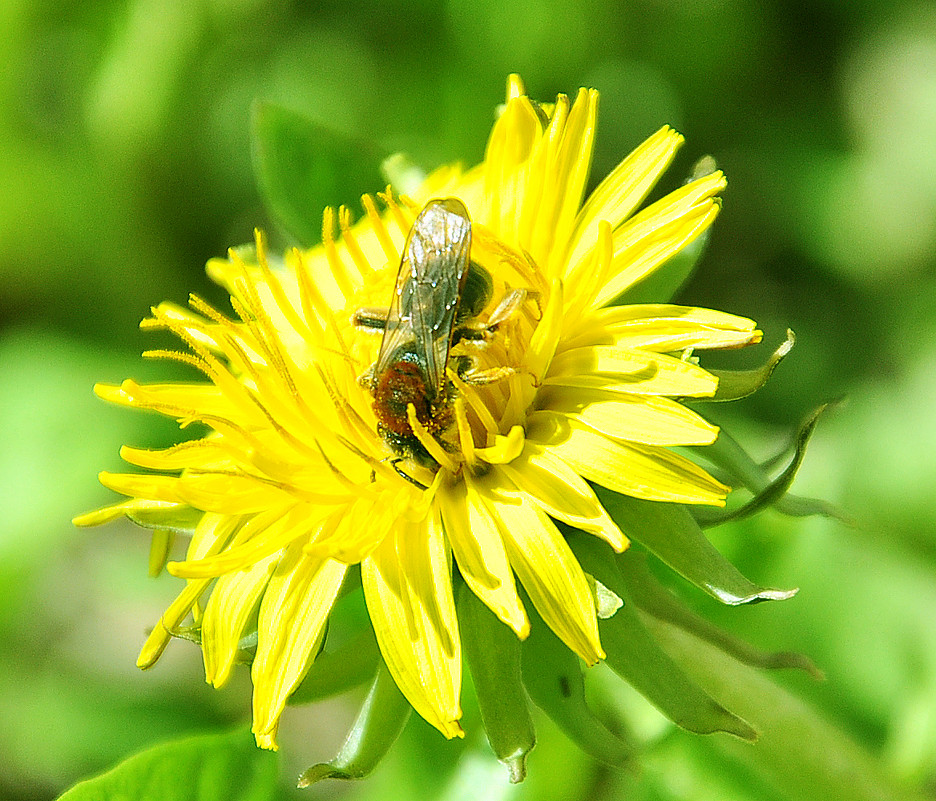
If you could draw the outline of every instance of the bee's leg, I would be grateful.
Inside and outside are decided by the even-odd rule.
[[[492,313],[486,325],[488,329],[494,330],[501,324],[509,319],[518,312],[523,303],[534,293],[530,290],[526,289],[514,289],[507,293]]]
[[[356,310],[352,318],[352,324],[357,327],[367,330],[374,331],[384,331],[389,313],[387,309],[373,308],[364,308]]]
[[[371,365],[365,372],[358,377],[357,381],[360,386],[368,390],[373,391],[374,387],[375,375],[374,365]]]
[[[501,366],[482,370],[470,368],[459,373],[459,378],[467,384],[478,386],[495,383],[503,380],[517,372],[515,368],[507,366]]]
[[[391,460],[390,463],[394,470],[403,478],[415,486],[424,491],[428,489],[428,487],[403,471],[399,466],[400,462],[404,461],[403,457],[398,457]]]
[[[453,331],[452,344],[454,345],[461,341],[486,342],[491,338],[500,326],[518,312],[525,300],[532,294],[530,290],[524,289],[514,289],[506,294],[485,323],[466,324],[458,327]]]

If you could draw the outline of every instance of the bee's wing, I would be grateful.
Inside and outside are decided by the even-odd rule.
[[[399,358],[400,348],[404,346],[416,356],[419,366],[425,371],[427,387],[437,393],[442,389],[456,313],[470,258],[471,226],[467,211],[460,200],[450,198],[430,201],[419,214],[409,233],[395,288],[375,369],[376,376]]]

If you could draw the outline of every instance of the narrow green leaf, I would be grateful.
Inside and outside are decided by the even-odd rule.
[[[792,349],[795,343],[795,336],[792,330],[788,329],[786,333],[786,339],[771,355],[763,365],[749,370],[709,370],[719,378],[717,391],[712,397],[696,399],[700,402],[720,402],[736,400],[752,394],[762,387],[782,360]]]
[[[817,679],[823,679],[823,674],[807,656],[794,652],[765,652],[734,636],[694,612],[674,594],[660,583],[648,568],[646,555],[633,548],[623,557],[616,561],[635,605],[639,610],[684,629],[714,645],[745,664],[765,669],[801,669]]]
[[[782,513],[793,517],[820,515],[834,517],[847,524],[851,523],[847,516],[825,501],[794,496],[787,493],[804,458],[809,440],[821,414],[833,404],[829,403],[820,406],[806,418],[797,431],[791,446],[782,450],[787,451],[792,447],[793,455],[786,468],[776,478],[771,478],[765,465],[760,465],[722,428],[716,443],[696,450],[753,493],[754,497],[741,507],[730,511],[698,508],[692,510],[693,517],[702,525],[711,526],[750,516],[768,506],[772,506]],[[767,465],[776,462],[776,458],[768,461]]]
[[[580,659],[560,641],[538,615],[531,611],[531,633],[521,646],[521,658],[524,683],[533,702],[548,715],[559,728],[586,753],[601,762],[615,766],[625,765],[633,755],[634,747],[619,735],[610,731],[588,706],[586,700]]]
[[[59,801],[266,801],[277,796],[277,761],[275,755],[257,748],[251,735],[240,730],[232,733],[196,736],[157,745],[130,758],[106,773],[78,784],[60,797]]]
[[[323,208],[343,204],[358,210],[361,194],[383,188],[379,167],[383,156],[375,145],[323,126],[296,112],[268,102],[256,101],[252,111],[252,150],[254,169],[265,200],[274,219],[302,245],[308,246],[320,242]]]
[[[765,588],[755,584],[745,577],[710,543],[689,511],[681,504],[646,501],[617,494],[595,485],[595,490],[608,513],[629,537],[640,544],[689,581],[724,603],[734,605],[766,600],[782,600],[791,597],[798,591]]]
[[[526,776],[525,757],[535,744],[535,731],[521,669],[521,644],[516,634],[497,618],[463,581],[459,589],[457,612],[464,656],[472,676],[483,724],[492,749],[499,760],[507,767],[511,783],[519,783]]]
[[[379,763],[388,752],[399,736],[409,718],[412,708],[399,690],[385,665],[381,662],[374,681],[348,737],[336,757],[329,762],[312,765],[301,774],[297,787],[303,788],[326,778],[355,779],[368,775]]]
[[[727,738],[706,739],[705,743],[752,770],[783,798],[799,801],[923,801],[924,796],[892,780],[873,757],[799,698],[778,686],[764,674],[739,662],[716,647],[671,624],[648,617],[647,622],[653,633],[689,673],[716,697],[738,711],[757,726],[761,736],[754,748]]]
[[[599,631],[608,666],[644,696],[677,725],[695,733],[706,734],[723,731],[747,740],[756,740],[757,734],[749,724],[714,700],[691,679],[656,642],[638,616],[634,605],[629,599],[626,585],[618,569],[614,554],[608,545],[592,536],[579,533],[570,536],[570,543],[583,568],[625,600],[625,604],[612,616],[599,621]]]
[[[317,656],[307,674],[299,686],[290,697],[288,703],[292,705],[304,704],[330,697],[344,692],[362,684],[376,675],[380,661],[379,651],[372,628],[367,626],[356,636],[333,651],[324,651]]]

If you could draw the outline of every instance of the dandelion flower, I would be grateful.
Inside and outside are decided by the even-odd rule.
[[[194,522],[185,560],[168,563],[168,572],[187,581],[151,633],[138,660],[150,667],[190,615],[199,630],[207,681],[218,687],[228,680],[247,626],[257,627],[256,653],[252,662],[254,734],[260,747],[275,748],[279,715],[319,651],[331,609],[352,566],[359,565],[366,605],[383,659],[400,690],[415,710],[447,737],[460,736],[461,645],[453,593],[453,572],[521,640],[531,624],[516,581],[551,631],[588,665],[603,658],[592,587],[556,522],[593,534],[621,552],[629,541],[598,501],[593,484],[643,500],[723,506],[729,488],[671,448],[712,443],[719,430],[678,400],[713,395],[718,379],[687,355],[700,349],[741,347],[761,338],[754,322],[730,314],[673,305],[608,305],[703,233],[717,217],[724,176],[715,170],[637,211],[683,140],[665,126],[630,154],[583,203],[595,130],[598,93],[588,89],[544,107],[529,99],[515,76],[481,164],[466,171],[452,165],[433,172],[410,196],[363,197],[364,217],[354,225],[347,210],[325,211],[322,245],[273,257],[258,233],[255,248],[209,263],[209,274],[229,290],[234,314],[228,317],[194,296],[188,310],[163,302],[142,325],[175,333],[186,350],[147,353],[189,364],[206,377],[185,383],[98,385],[95,392],[106,400],[206,425],[210,434],[161,451],[123,447],[122,458],[149,473],[101,474],[101,482],[129,499],[75,519],[82,526],[126,516],[166,529],[179,517]],[[471,275],[483,277],[458,335],[442,334],[436,366],[443,397],[421,407],[407,400],[396,412],[394,434],[374,396],[381,339],[361,321],[381,327],[392,298],[412,331],[418,324],[396,290],[400,262],[412,256],[408,239],[420,210],[439,198],[448,222],[469,221]]]

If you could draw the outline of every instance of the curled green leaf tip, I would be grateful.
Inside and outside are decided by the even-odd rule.
[[[775,350],[763,365],[749,370],[710,370],[718,379],[718,387],[713,397],[697,399],[701,402],[710,401],[719,402],[736,400],[752,394],[762,387],[770,377],[779,364],[792,349],[795,343],[795,334],[791,329],[787,329],[786,338]]]
[[[310,767],[303,772],[300,776],[297,783],[297,788],[302,789],[306,788],[322,780],[330,778],[348,779],[355,778],[345,772],[334,767],[329,763],[320,763]]]
[[[793,588],[789,590],[771,589],[760,589],[754,593],[742,596],[735,595],[725,591],[721,588],[711,584],[706,584],[707,587],[714,596],[727,605],[740,605],[770,600],[786,600],[792,597],[798,593],[799,588]]]
[[[526,753],[519,753],[515,756],[501,760],[508,770],[508,777],[511,784],[517,784],[523,781],[526,777]]]

